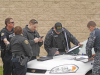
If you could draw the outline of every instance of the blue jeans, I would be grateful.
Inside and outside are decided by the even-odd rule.
[[[27,69],[27,63],[25,66],[21,66],[19,62],[17,61],[20,59],[16,58],[14,58],[12,59],[13,65],[13,71],[14,75],[26,75]]]

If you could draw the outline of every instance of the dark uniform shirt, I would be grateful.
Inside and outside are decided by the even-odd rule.
[[[26,75],[27,69],[27,65],[28,59],[29,61],[32,56],[33,55],[31,47],[27,39],[21,35],[16,35],[11,39],[10,44],[10,46],[12,54],[13,59],[12,57],[13,69],[13,71],[14,75]]]
[[[56,48],[58,48],[60,52],[64,52],[65,51],[65,47],[63,43],[65,42],[64,35],[63,33],[57,34],[54,32],[54,35],[56,44]]]
[[[10,31],[7,30],[6,27],[2,29],[1,32],[1,49],[2,49],[6,50],[6,46],[3,40],[5,37],[10,43],[10,40],[14,35],[15,37],[14,33],[14,29],[13,29]]]
[[[10,43],[11,51],[13,54],[20,56],[18,55],[24,55],[30,57],[33,55],[31,47],[27,39],[21,35],[16,35],[11,39]]]
[[[86,45],[86,52],[89,58],[93,57],[92,56],[92,51],[91,51],[94,46],[94,50],[96,54],[95,54],[94,58],[94,62],[92,71],[92,75],[100,75],[100,29],[96,28],[91,32]]]
[[[2,29],[1,32],[1,56],[3,63],[3,70],[4,68],[3,73],[5,75],[11,75],[12,71],[12,65],[11,67],[12,63],[11,61],[12,55],[11,50],[7,50],[6,47],[6,46],[3,40],[6,38],[10,43],[11,38],[14,36],[15,36],[14,33],[14,29],[13,29],[10,31],[8,31],[6,27]]]
[[[91,51],[94,46],[95,40],[96,39],[95,30],[99,28],[96,28],[91,32],[86,45],[86,51],[89,58],[93,57],[92,56],[92,51]],[[95,50],[95,52],[96,52],[96,51]]]
[[[39,33],[35,30],[34,32],[29,29],[27,24],[26,26],[23,30],[23,36],[28,39],[29,42],[32,48],[33,56],[39,56],[40,50],[40,48],[43,44],[43,42],[41,42],[35,43],[34,39],[37,37],[38,39],[40,37]]]

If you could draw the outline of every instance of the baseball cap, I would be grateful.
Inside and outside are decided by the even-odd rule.
[[[55,25],[55,28],[57,32],[62,32],[62,24],[59,22],[58,21]]]

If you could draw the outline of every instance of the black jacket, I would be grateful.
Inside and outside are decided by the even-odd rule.
[[[54,37],[55,36],[54,31],[55,33],[53,26],[48,32],[45,38],[44,45],[44,47],[48,54],[52,47],[53,48],[57,48],[56,45],[55,41],[56,43],[56,41]],[[62,33],[64,34],[64,32],[66,32],[67,38],[69,49],[71,48],[70,42],[71,42],[76,45],[80,44],[79,43],[79,41],[67,30],[63,27],[62,29],[63,29]],[[66,50],[67,48],[67,44],[65,40],[64,43]],[[65,38],[65,37],[64,36],[64,38]]]
[[[10,39],[14,36],[14,28],[10,31],[8,31],[6,27],[2,29],[1,32],[1,49],[2,49],[6,50],[6,46],[3,40],[5,37],[10,43]]]
[[[20,55],[24,55],[30,57],[34,54],[32,54],[32,49],[27,39],[21,35],[16,35],[11,39],[10,43],[11,51],[14,55],[15,54],[19,56]]]
[[[33,33],[28,27],[28,25],[26,25],[26,26],[23,30],[23,36],[27,38],[32,48],[33,54],[33,56],[39,56],[40,50],[40,48],[43,44],[43,42],[34,43],[36,42],[34,41],[35,37],[39,38],[40,36],[38,32],[35,30]]]

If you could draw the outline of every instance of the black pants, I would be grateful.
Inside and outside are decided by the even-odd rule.
[[[25,66],[21,66],[19,62],[17,61],[20,59],[16,58],[14,58],[12,59],[13,65],[13,71],[14,75],[26,75],[27,69],[27,63]]]
[[[4,54],[4,52],[1,52],[1,56],[3,63],[3,75],[11,75],[12,74],[13,75],[12,70],[12,60],[11,62],[12,55],[7,53]]]

